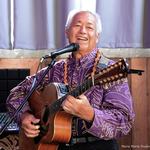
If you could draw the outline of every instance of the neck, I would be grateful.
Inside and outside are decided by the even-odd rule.
[[[92,51],[89,52],[88,50],[87,52],[83,51],[75,51],[77,52],[73,52],[73,57],[74,55],[75,59],[79,59],[83,57]]]

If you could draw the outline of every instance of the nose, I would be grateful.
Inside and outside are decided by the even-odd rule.
[[[86,33],[87,31],[86,32],[86,27],[85,26],[81,26],[80,31],[82,33]]]

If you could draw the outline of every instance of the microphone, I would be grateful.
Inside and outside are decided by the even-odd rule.
[[[53,58],[57,57],[57,56],[65,53],[77,51],[79,48],[79,44],[75,43],[71,43],[71,44],[61,49],[55,50],[56,51],[49,53],[51,54],[46,55],[43,57],[44,59],[49,58]]]

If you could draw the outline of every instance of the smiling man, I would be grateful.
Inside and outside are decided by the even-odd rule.
[[[59,90],[63,84],[68,86],[69,90],[76,89],[76,93],[80,92],[79,96],[67,95],[62,103],[60,109],[74,117],[71,122],[72,128],[72,135],[68,143],[58,142],[59,145],[56,149],[63,150],[118,150],[118,145],[116,139],[128,134],[131,128],[132,122],[134,118],[134,114],[131,95],[128,85],[127,80],[126,80],[111,84],[109,87],[105,88],[101,85],[94,85],[90,88],[86,88],[88,90],[84,91],[86,84],[85,84],[79,88],[77,88],[82,83],[89,78],[92,78],[96,73],[100,72],[103,67],[107,67],[113,63],[113,61],[105,58],[99,51],[96,44],[98,42],[101,31],[101,22],[100,18],[98,14],[87,11],[71,11],[68,16],[66,24],[66,33],[69,43],[78,43],[80,47],[77,51],[73,52],[66,60],[61,60],[57,62],[54,66],[48,73],[41,84],[41,88],[39,90],[48,87],[49,84],[55,83],[57,91],[57,95],[59,96],[61,90]],[[24,99],[25,95],[29,92],[33,81],[36,75],[36,79],[39,80],[46,68],[44,68],[35,75],[27,77],[23,82],[13,89],[11,91],[7,101],[8,108],[10,112],[14,112],[20,104]],[[39,124],[40,119],[35,117],[35,115],[30,107],[28,103],[23,110],[18,114],[17,119],[21,126],[26,137],[32,139],[40,134],[40,124]],[[58,126],[60,131],[60,126],[62,126],[63,135],[59,135],[58,137],[63,137],[68,133],[64,132],[67,126],[60,123]],[[37,145],[34,148],[33,144],[26,144],[25,149],[30,149],[34,150]],[[47,149],[51,149],[50,144],[43,144]],[[51,129],[51,123],[49,123],[49,129]],[[50,90],[49,94],[53,94]]]
[[[96,16],[88,12],[80,12],[72,18],[72,22],[71,23],[66,25],[66,33],[69,40],[69,43],[79,43],[80,47],[79,52],[78,50],[75,54],[74,52],[76,58],[81,57],[87,54],[93,50],[95,48],[98,41],[99,35],[101,33],[97,32],[97,28],[96,26],[97,24],[95,20],[96,20]],[[82,56],[78,56],[79,53]]]

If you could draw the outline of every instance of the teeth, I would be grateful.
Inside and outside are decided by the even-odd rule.
[[[79,39],[78,37],[78,40],[82,40],[86,41],[87,39],[88,38],[84,38],[80,37]]]

